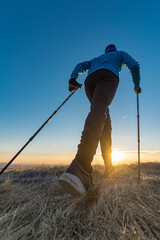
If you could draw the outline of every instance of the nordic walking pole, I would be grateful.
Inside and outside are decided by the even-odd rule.
[[[15,159],[26,147],[35,137],[42,129],[51,119],[58,111],[69,99],[82,85],[80,86],[75,90],[73,91],[72,92],[62,103],[51,115],[44,123],[34,134],[27,142],[17,153],[8,163],[0,172],[0,176],[8,167]]]
[[[138,134],[138,182],[140,182],[140,131],[139,116],[139,97],[137,92],[137,120]]]

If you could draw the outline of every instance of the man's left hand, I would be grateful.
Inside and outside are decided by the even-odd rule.
[[[77,90],[77,89],[82,87],[82,84],[80,84],[75,80],[77,79],[71,78],[69,81],[69,91],[72,92],[72,91]]]

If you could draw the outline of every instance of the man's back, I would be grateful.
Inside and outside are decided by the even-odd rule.
[[[106,54],[100,55],[100,56],[95,58],[91,60],[91,63],[88,74],[89,75],[94,72],[100,69],[106,69],[111,71],[117,76],[119,76],[119,72],[121,71],[122,61],[122,53],[119,51],[113,51]]]

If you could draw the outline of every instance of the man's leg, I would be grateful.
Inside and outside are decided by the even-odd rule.
[[[118,84],[118,78],[113,74],[109,72],[104,70],[105,71],[94,75],[95,80],[97,74],[98,81],[94,83],[96,83],[91,104],[91,109],[86,119],[84,129],[82,133],[80,144],[78,146],[78,150],[75,158],[67,169],[65,173],[60,177],[59,182],[66,190],[72,194],[76,192],[83,193],[88,190],[90,185],[92,181],[91,176],[92,169],[91,167],[91,163],[96,152],[97,147],[104,128],[105,122],[107,115],[107,111],[108,107],[111,103],[115,94]]]
[[[110,78],[106,80],[108,81],[99,81],[95,88],[91,104],[91,110],[89,113],[85,123],[84,129],[82,133],[80,144],[78,146],[78,150],[75,159],[79,161],[84,168],[89,172],[89,171],[91,167],[91,163],[96,152],[97,146],[102,134],[104,128],[105,135],[106,137],[106,130],[105,126],[107,115],[108,106],[110,105],[115,94],[118,84],[115,80],[111,78],[110,80]],[[103,151],[105,158],[106,151]],[[111,145],[111,138],[109,144]]]

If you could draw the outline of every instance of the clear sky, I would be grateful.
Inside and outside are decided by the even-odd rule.
[[[69,94],[68,87],[68,82],[71,73],[76,64],[82,61],[91,59],[104,53],[105,46],[111,43],[116,44],[118,50],[122,50],[127,52],[140,63],[141,71],[141,86],[143,91],[140,97],[140,114],[141,146],[142,154],[147,160],[158,161],[160,154],[160,79],[159,75],[160,61],[160,19],[159,14],[160,4],[159,0],[149,1],[134,0],[134,3],[127,0],[120,1],[116,0],[109,1],[103,0],[29,0],[25,1],[17,0],[0,0],[0,7],[0,109],[0,162],[8,161],[24,144]],[[15,163],[25,162],[32,163],[52,163],[56,160],[62,159],[71,161],[76,151],[84,124],[85,119],[89,111],[89,104],[83,88],[77,91],[50,122],[17,159]],[[124,151],[126,155],[126,161],[132,154],[136,157],[137,145],[136,95],[133,90],[133,84],[129,70],[123,67],[120,76],[120,82],[118,90],[110,108],[113,131],[113,150]],[[82,74],[78,80],[81,84],[85,81],[86,74]],[[97,153],[101,152],[98,147]]]

